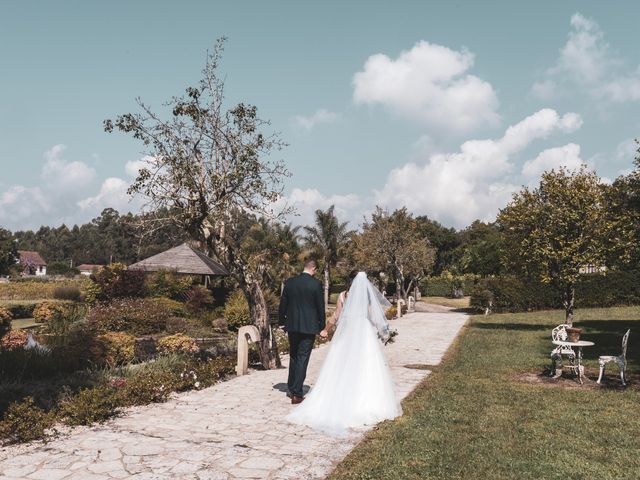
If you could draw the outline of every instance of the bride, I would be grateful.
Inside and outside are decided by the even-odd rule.
[[[374,424],[384,420],[396,418],[402,414],[401,406],[396,399],[391,375],[382,351],[381,340],[387,342],[390,336],[389,327],[383,309],[391,305],[368,280],[365,272],[359,272],[355,278],[346,296],[339,318],[336,332],[330,344],[328,353],[315,384],[305,399],[287,418],[291,422],[308,426],[333,435],[344,436],[349,428]]]

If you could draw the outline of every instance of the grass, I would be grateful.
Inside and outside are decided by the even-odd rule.
[[[571,378],[528,384],[518,380],[528,373],[541,374],[549,362],[551,328],[563,321],[563,314],[557,311],[472,317],[441,365],[403,402],[404,416],[394,422],[385,422],[367,436],[332,473],[330,480],[365,479],[587,479],[636,479],[640,470],[640,378],[636,373],[640,364],[640,307],[578,310],[576,325],[583,328],[583,338],[594,341],[596,346],[584,351],[588,382],[581,388]],[[608,371],[607,383],[602,387],[596,385],[598,355],[619,354],[622,333],[628,328],[632,329],[627,356],[632,382],[627,389],[620,388],[613,369]]]
[[[421,302],[438,305],[449,307],[462,309],[470,307],[470,297],[468,296],[459,299],[440,296],[423,296],[420,300]]]

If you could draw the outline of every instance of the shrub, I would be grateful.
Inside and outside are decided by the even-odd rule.
[[[237,289],[230,295],[225,304],[223,314],[228,324],[229,329],[236,332],[240,327],[251,324],[249,305],[241,289]],[[277,312],[278,309],[279,299],[275,294],[267,290],[263,290],[268,312]]]
[[[81,297],[81,292],[79,287],[74,285],[64,286],[58,287],[54,290],[53,294],[53,298],[63,300],[68,300],[76,302],[80,301]]]
[[[100,287],[97,283],[93,281],[89,281],[84,284],[81,289],[81,296],[84,301],[90,304],[96,303],[101,295],[102,291]]]
[[[397,308],[396,306],[392,306],[386,310],[385,315],[387,319],[387,320],[391,320],[397,317]]]
[[[181,333],[167,336],[160,339],[157,343],[159,350],[164,353],[195,353],[199,351],[199,348],[194,339]]]
[[[201,285],[194,285],[185,295],[186,300],[185,305],[188,311],[192,313],[197,313],[209,308],[213,305],[213,297],[210,291],[205,287]]]
[[[165,297],[154,297],[153,301],[154,301],[159,305],[171,312],[172,315],[180,317],[184,317],[187,316],[187,310],[184,304],[178,301]]]
[[[125,364],[134,361],[136,338],[132,335],[122,332],[108,332],[97,336],[92,349],[95,361],[101,364],[106,364],[112,366]]]
[[[175,388],[179,381],[178,375],[170,371],[158,370],[147,368],[135,373],[133,376],[127,379],[125,384],[118,391],[118,395],[119,403],[124,406],[145,405],[151,403],[163,402],[167,400],[170,394]]]
[[[145,273],[140,270],[127,270],[126,264],[118,263],[114,263],[101,269],[90,276],[91,280],[97,284],[100,291],[97,296],[97,300],[108,300],[116,298],[135,297],[139,297],[143,295],[144,291]]]
[[[77,269],[70,267],[67,262],[52,262],[47,265],[47,275],[56,275],[73,276],[79,273]]]
[[[118,400],[115,389],[109,386],[98,386],[98,387],[82,389],[78,394],[67,398],[62,401],[59,408],[59,415],[65,424],[74,426],[81,425],[90,425],[97,422],[103,422],[116,414],[118,404]]]
[[[21,319],[32,318],[34,310],[37,306],[39,302],[32,302],[28,301],[26,302],[7,303],[3,305],[11,314],[13,319]]]
[[[23,330],[11,330],[0,339],[0,346],[5,350],[11,351],[15,350],[24,349],[27,343],[28,339],[28,334]]]
[[[178,274],[174,271],[168,270],[160,270],[147,276],[145,283],[145,290],[147,295],[155,297],[167,297],[174,300],[183,300],[185,293],[191,288],[193,281],[192,277]]]
[[[504,275],[481,280],[472,293],[471,306],[478,310],[485,310],[489,292],[492,296],[493,304],[492,311],[497,313],[504,312],[515,312],[563,308],[561,295],[552,285],[544,284],[536,280]],[[577,308],[590,308],[607,307],[619,305],[640,305],[640,271],[615,271],[604,274],[588,274],[580,276],[576,285],[576,297],[575,304]]]
[[[0,339],[11,329],[11,323],[13,316],[11,312],[6,308],[0,305]]]
[[[56,317],[64,314],[64,306],[60,303],[45,301],[36,306],[33,312],[33,316],[36,322],[41,323],[47,323]]]
[[[223,318],[216,318],[211,321],[211,325],[214,330],[220,331],[224,331],[228,330],[228,325],[227,321]]]
[[[469,295],[478,279],[477,275],[467,274],[460,276],[456,276],[448,272],[443,272],[442,276],[426,277],[420,281],[420,289],[423,295],[428,296],[436,296],[453,297],[455,289],[462,290],[462,295]]]
[[[98,331],[104,332],[109,331],[126,331],[135,335],[147,335],[161,332],[165,330],[167,321],[171,316],[171,312],[162,304],[151,298],[131,298],[129,299],[116,299],[109,302],[104,302],[97,304],[90,309],[87,319],[91,327]]]
[[[5,413],[3,420],[0,423],[0,439],[2,439],[4,444],[8,444],[26,442],[43,439],[47,438],[47,431],[53,426],[55,419],[52,414],[46,412],[37,406],[32,397],[27,397],[21,402],[15,402],[10,405]]]

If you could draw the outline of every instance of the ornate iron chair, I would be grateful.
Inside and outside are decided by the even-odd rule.
[[[553,376],[556,374],[557,366],[558,362],[562,363],[562,356],[564,355],[569,361],[571,366],[575,364],[576,355],[572,347],[558,345],[551,351],[550,356],[552,362],[550,375]],[[567,335],[566,328],[570,326],[567,324],[561,324],[552,329],[552,341],[567,341]]]
[[[622,341],[622,353],[617,356],[600,356],[599,359],[600,373],[598,378],[597,383],[600,384],[604,373],[606,364],[610,362],[614,362],[618,365],[621,380],[623,386],[626,386],[625,372],[626,368],[626,355],[628,340],[630,333],[630,328],[624,335]]]

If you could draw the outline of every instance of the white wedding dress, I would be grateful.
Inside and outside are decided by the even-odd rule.
[[[390,370],[383,355],[381,339],[386,340],[389,336],[389,328],[382,305],[387,301],[369,281],[364,272],[360,272],[353,281],[338,321],[336,331],[316,382],[305,399],[287,418],[290,422],[309,426],[331,435],[340,436],[346,435],[349,429],[373,424],[402,415],[402,410],[395,394]]]

